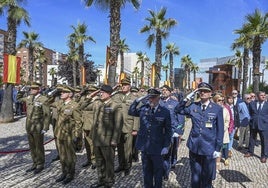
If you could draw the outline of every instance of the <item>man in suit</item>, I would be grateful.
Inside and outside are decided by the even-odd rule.
[[[108,187],[106,188],[112,187],[115,181],[114,172],[114,168],[115,148],[119,142],[119,138],[121,131],[120,123],[119,105],[111,99],[111,95],[113,91],[112,87],[108,85],[103,85],[100,90],[100,99],[102,100],[97,101],[93,108],[93,122],[90,134],[93,144],[93,148],[95,156],[96,164],[98,175],[98,181],[91,185],[91,188],[102,187]]]
[[[140,118],[140,128],[138,132],[136,143],[137,149],[141,151],[142,164],[143,168],[144,186],[146,188],[153,188],[151,187],[162,188],[163,168],[163,155],[167,155],[171,142],[172,132],[170,114],[169,110],[159,104],[160,96],[161,93],[155,89],[149,89],[147,97],[149,98],[149,103],[143,105],[139,107],[139,103],[145,98],[141,97],[135,100],[131,105],[128,112],[129,114]]]
[[[32,170],[36,174],[40,172],[44,169],[45,157],[44,147],[43,143],[44,139],[44,133],[46,133],[49,128],[50,118],[50,111],[48,103],[48,98],[40,94],[40,90],[41,84],[36,82],[34,82],[30,87],[30,95],[26,97],[22,98],[18,98],[18,101],[23,102],[25,102],[27,107],[26,130],[30,148],[32,160],[33,160],[33,164],[31,168],[27,169],[26,172],[31,172]]]
[[[180,114],[190,116],[192,123],[192,128],[187,142],[187,146],[190,150],[189,153],[191,172],[191,187],[194,188],[212,188],[212,181],[216,176],[216,158],[220,156],[220,150],[222,146],[223,142],[224,129],[223,118],[223,109],[220,105],[210,102],[212,91],[212,86],[205,82],[201,82],[198,86],[198,88],[186,96],[186,99],[180,102],[175,109],[175,112]],[[200,97],[200,101],[196,102],[191,102],[187,107],[186,104],[194,96],[197,91]]]
[[[243,156],[245,157],[249,157],[253,156],[255,144],[257,137],[257,133],[259,133],[261,142],[261,162],[265,164],[268,156],[268,103],[266,100],[266,96],[265,92],[261,91],[260,91],[256,94],[258,99],[257,101],[252,101],[249,105],[249,112],[251,117],[250,122],[250,135],[249,148],[248,152]]]

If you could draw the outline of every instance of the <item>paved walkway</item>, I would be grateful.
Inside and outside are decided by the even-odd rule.
[[[46,153],[46,163],[45,168],[40,174],[36,175],[32,173],[26,173],[25,170],[31,166],[31,158],[29,152],[23,152],[7,154],[1,154],[1,152],[8,151],[21,151],[28,148],[28,144],[25,129],[25,118],[21,118],[13,123],[5,124],[0,124],[0,188],[15,187],[21,188],[36,187],[40,188],[43,187],[63,187],[61,183],[55,183],[55,179],[61,174],[61,169],[59,161],[51,163],[52,158],[56,157],[55,143],[53,141],[45,145]],[[268,164],[262,164],[259,159],[260,153],[260,146],[255,148],[256,156],[249,158],[244,158],[243,153],[233,149],[233,156],[228,167],[221,164],[221,171],[217,174],[217,178],[213,183],[215,188],[229,187],[236,188],[244,187],[247,188],[264,188],[268,187]],[[163,187],[168,187],[172,188],[176,187],[181,188],[188,188],[190,180],[190,173],[188,157],[188,150],[185,145],[186,141],[184,140],[179,149],[180,160],[175,170],[171,172],[169,180],[164,183]],[[65,187],[88,187],[96,181],[96,170],[81,168],[82,163],[86,160],[85,150],[82,152],[77,154],[76,175],[75,179]],[[139,188],[143,186],[142,177],[141,161],[133,164],[133,168],[130,175],[125,178],[122,172],[116,175],[116,182],[114,186],[116,188]],[[184,137],[186,140],[191,126],[188,120]],[[53,138],[51,129],[45,136],[45,142]],[[234,147],[237,146],[235,142]],[[116,166],[118,165],[116,161]]]

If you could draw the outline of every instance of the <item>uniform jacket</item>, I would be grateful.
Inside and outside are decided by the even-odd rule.
[[[49,128],[50,120],[50,109],[48,103],[47,104],[48,98],[40,94],[36,96],[30,95],[24,98],[18,100],[26,103],[27,110],[26,127],[26,131],[29,133],[41,133],[42,130],[46,130],[46,132]]]
[[[93,115],[94,113],[93,108],[96,103],[96,101],[101,100],[96,96],[92,98],[85,99],[83,103],[81,103],[80,110],[82,111],[83,129],[89,131],[90,131],[92,127],[93,121]]]
[[[136,146],[137,149],[142,151],[148,154],[159,155],[161,154],[161,150],[165,147],[169,147],[171,142],[172,132],[170,113],[169,110],[159,104],[158,108],[154,114],[152,114],[150,106],[148,104],[142,105],[143,106],[136,108],[139,104],[138,102],[134,101],[131,105],[128,112],[129,114],[138,117],[140,117],[140,128],[137,135]]]
[[[81,112],[78,108],[78,105],[73,99],[66,104],[63,101],[62,105],[58,107],[58,120],[56,125],[54,135],[55,133],[56,138],[60,140],[64,140],[73,139],[74,137],[78,137],[81,135],[82,129],[82,116]],[[50,105],[53,106],[53,105],[54,104]]]
[[[266,100],[263,104],[262,109],[258,113],[257,106],[258,101],[251,101],[249,105],[249,110],[251,118],[250,121],[250,125],[252,129],[257,129],[262,131],[267,130],[268,130],[268,103]]]
[[[120,104],[120,108],[122,121],[121,122],[123,123],[122,128],[122,133],[131,133],[134,129],[136,132],[139,128],[139,118],[137,118],[133,116],[128,115],[128,111],[130,106],[132,103],[137,97],[132,94],[131,92],[127,94],[124,94],[120,92],[113,96],[113,100],[117,103]]]
[[[188,148],[195,154],[204,155],[212,155],[215,150],[219,152],[222,146],[223,142],[224,127],[223,114],[223,108],[215,103],[210,102],[205,111],[201,111],[201,102],[195,102],[186,107],[186,101],[181,101],[175,109],[175,112],[180,114],[189,116],[192,121],[192,127],[187,143]]]
[[[90,134],[94,146],[111,146],[111,142],[118,143],[122,127],[120,127],[121,123],[117,123],[120,122],[119,105],[116,103],[111,99],[108,99],[110,100],[104,102],[100,100],[96,101],[96,105],[94,105],[93,110],[94,114],[93,115],[93,121],[92,128]]]
[[[160,105],[166,108],[170,111],[171,120],[171,124],[173,133],[175,132],[180,135],[183,135],[184,131],[185,119],[185,117],[186,116],[175,113],[174,108],[178,105],[178,101],[175,100],[169,97],[167,100],[160,100]]]

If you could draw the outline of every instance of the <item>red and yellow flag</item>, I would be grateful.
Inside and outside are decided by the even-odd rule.
[[[3,77],[3,83],[9,83],[20,84],[20,70],[21,58],[12,55],[4,54],[4,60]]]

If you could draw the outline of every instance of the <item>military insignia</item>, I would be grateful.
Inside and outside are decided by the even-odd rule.
[[[196,109],[192,110],[196,113],[199,111]]]
[[[211,104],[207,107],[212,108],[212,105]]]
[[[162,110],[158,109],[157,112],[160,112]]]
[[[42,103],[37,101],[35,103],[34,101],[34,106],[39,107],[43,104]]]

